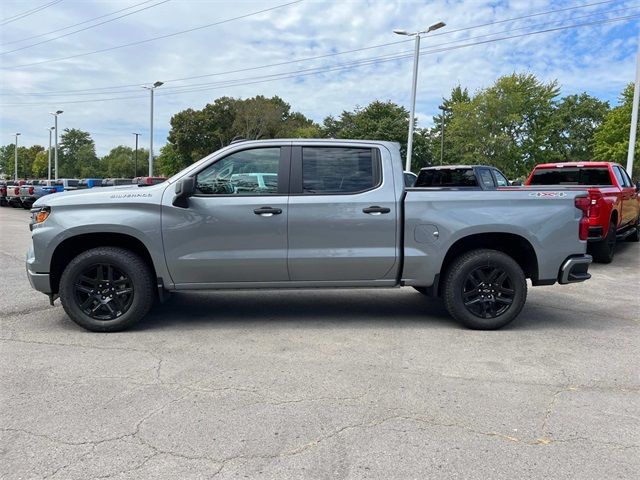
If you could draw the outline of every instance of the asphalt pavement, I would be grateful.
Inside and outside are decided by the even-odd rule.
[[[439,301],[428,299],[411,289],[181,293],[157,308],[131,331],[109,334],[90,333],[72,324],[58,303],[51,308],[46,297],[30,288],[24,270],[24,255],[30,239],[27,211],[0,207],[0,479],[285,479],[568,478],[590,479],[637,478],[640,467],[640,244],[621,243],[613,264],[591,266],[592,280],[581,284],[532,288],[521,316],[505,329],[493,332],[469,331],[450,319]]]

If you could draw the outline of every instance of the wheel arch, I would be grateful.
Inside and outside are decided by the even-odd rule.
[[[525,238],[517,234],[501,232],[499,233],[481,233],[473,234],[460,238],[450,246],[443,260],[437,282],[437,291],[439,295],[441,291],[441,283],[446,277],[447,271],[453,262],[462,255],[469,251],[483,248],[499,251],[508,255],[515,260],[522,269],[526,278],[530,278],[535,286],[538,281],[538,259],[534,248],[530,242]]]
[[[142,258],[151,270],[154,279],[157,278],[157,272],[151,255],[146,245],[139,239],[129,234],[110,232],[102,232],[98,233],[84,233],[75,235],[64,240],[56,247],[51,258],[50,269],[50,284],[53,293],[58,293],[62,274],[67,264],[76,256],[85,251],[98,247],[118,247],[126,249],[135,253]]]

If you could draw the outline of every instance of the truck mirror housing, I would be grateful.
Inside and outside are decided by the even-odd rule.
[[[196,189],[196,181],[195,177],[185,177],[178,181],[176,185],[174,198],[172,202],[173,205],[179,207],[184,208],[188,208],[188,198],[194,194]]]

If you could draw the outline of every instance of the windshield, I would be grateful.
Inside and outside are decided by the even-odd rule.
[[[604,167],[581,168],[579,167],[563,167],[559,168],[542,168],[534,170],[530,185],[579,185],[602,186],[611,186],[612,184],[608,168]]]

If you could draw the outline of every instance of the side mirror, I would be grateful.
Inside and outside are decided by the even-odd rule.
[[[173,199],[172,204],[177,207],[184,208],[188,208],[188,198],[194,194],[196,190],[196,181],[195,177],[186,177],[178,181],[175,188],[175,195]]]

